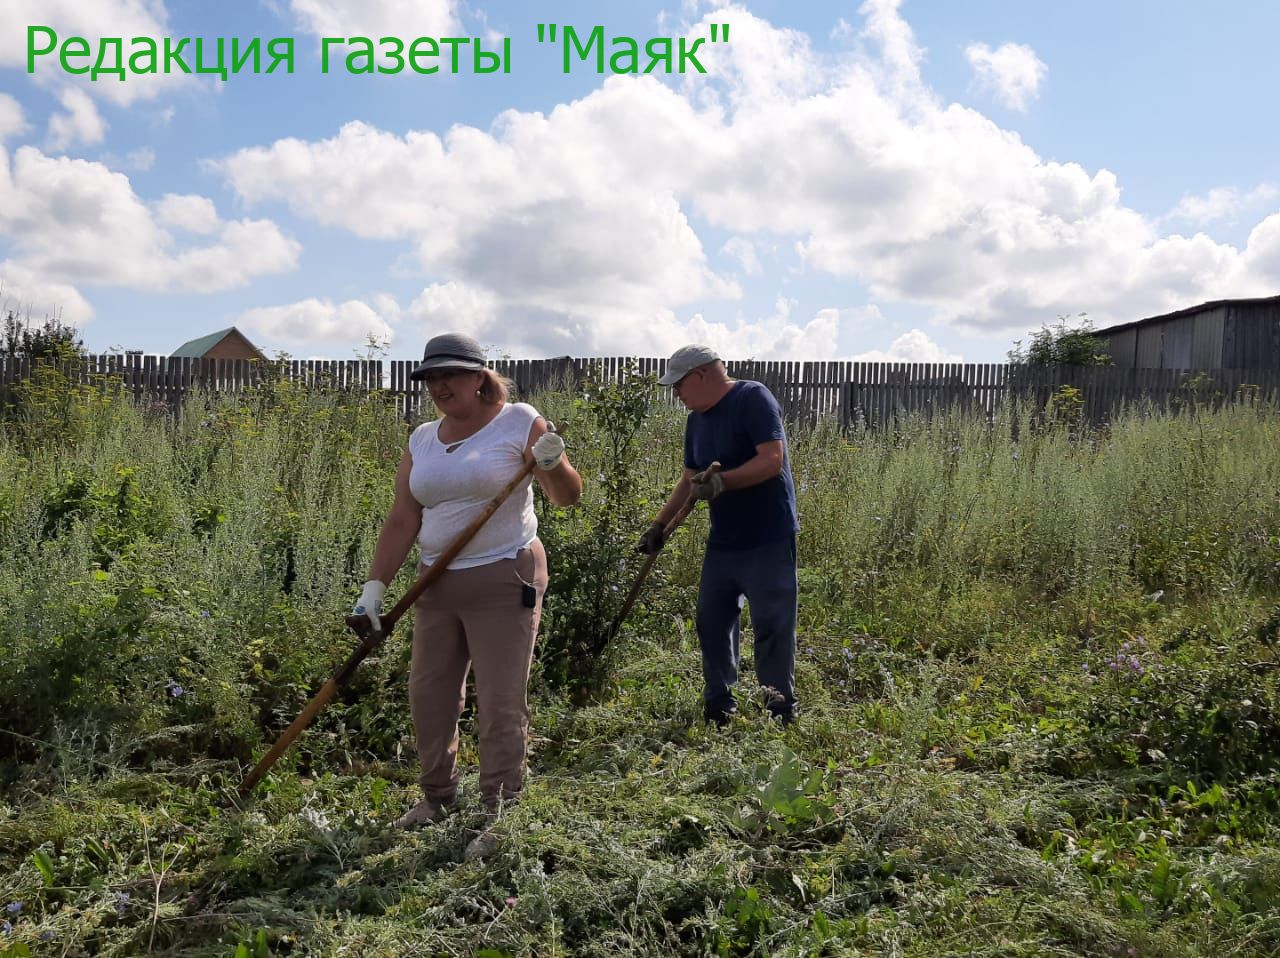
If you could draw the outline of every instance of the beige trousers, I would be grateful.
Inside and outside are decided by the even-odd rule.
[[[464,706],[467,672],[474,667],[477,704],[477,731],[480,756],[479,790],[486,805],[515,798],[523,786],[529,718],[527,687],[547,576],[546,554],[537,538],[514,558],[467,569],[446,571],[416,602],[409,694],[421,766],[420,784],[428,798],[446,803],[454,799],[458,783],[459,718]],[[537,591],[533,608],[523,605],[522,590],[526,583]]]

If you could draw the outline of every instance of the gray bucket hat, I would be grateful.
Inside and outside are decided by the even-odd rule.
[[[430,370],[448,368],[471,370],[481,370],[486,368],[485,353],[478,341],[466,334],[447,333],[435,336],[428,340],[424,351],[423,362],[410,373],[410,380],[422,380]]]
[[[672,386],[693,370],[709,363],[721,360],[714,350],[705,345],[691,344],[680,348],[668,359],[665,373],[658,379],[658,383],[665,386]]]

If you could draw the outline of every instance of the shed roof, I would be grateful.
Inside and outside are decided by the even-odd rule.
[[[1124,331],[1148,323],[1178,318],[1225,306],[1274,304],[1280,304],[1280,295],[1269,297],[1216,300],[1168,313],[1119,324],[1095,331],[1093,335],[1105,335]]]

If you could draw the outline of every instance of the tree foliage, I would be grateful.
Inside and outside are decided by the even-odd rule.
[[[31,360],[50,360],[61,361],[79,358],[84,355],[84,346],[75,327],[64,323],[57,317],[46,317],[42,325],[33,325],[28,316],[25,320],[10,308],[4,318],[2,347],[4,355],[10,358],[25,358]]]
[[[1040,366],[1057,365],[1112,365],[1106,341],[1095,335],[1092,325],[1084,312],[1074,318],[1079,323],[1074,325],[1070,317],[1059,315],[1057,323],[1053,325],[1044,324],[1038,331],[1031,333],[1029,344],[1025,348],[1021,340],[1015,341],[1014,348],[1007,353],[1010,363]]]

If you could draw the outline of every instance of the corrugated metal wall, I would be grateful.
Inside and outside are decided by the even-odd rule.
[[[1221,368],[1223,356],[1223,333],[1225,325],[1226,307],[1225,306],[1194,315],[1195,322],[1193,337],[1190,368],[1201,369]]]
[[[1115,366],[1120,368],[1181,369],[1280,369],[1280,302],[1228,303],[1198,313],[1147,322],[1105,336]]]
[[[1266,303],[1228,306],[1224,326],[1222,359],[1241,369],[1280,369],[1280,303]]]
[[[1163,323],[1150,323],[1145,325],[1137,327],[1137,344],[1135,352],[1135,368],[1163,368],[1162,363]]]
[[[1130,328],[1103,338],[1108,339],[1109,351],[1115,366],[1119,368],[1134,368],[1137,337],[1136,329]]]
[[[1192,349],[1193,335],[1198,315],[1190,315],[1171,319],[1152,325],[1159,327],[1162,334],[1162,347],[1159,368],[1174,369],[1186,369],[1193,368],[1192,359]]]

